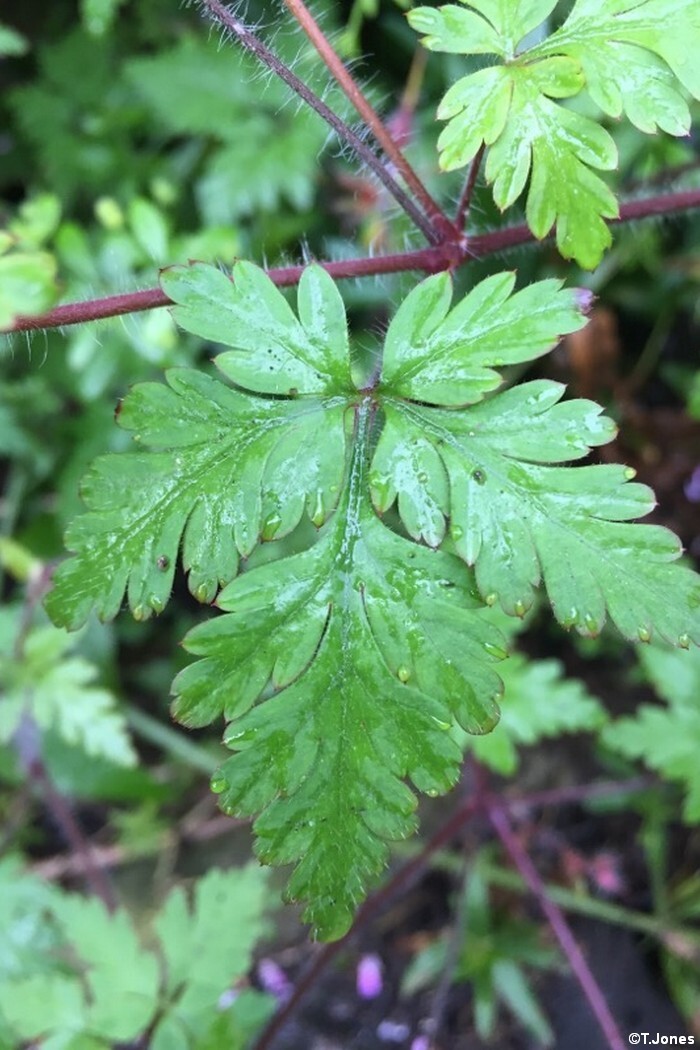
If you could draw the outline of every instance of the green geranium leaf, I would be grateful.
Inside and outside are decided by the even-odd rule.
[[[319,527],[336,505],[344,460],[344,412],[351,387],[344,310],[336,288],[321,268],[309,267],[299,289],[299,320],[263,272],[247,263],[235,268],[235,286],[217,268],[200,265],[165,272],[164,289],[178,305],[173,313],[184,329],[238,348],[220,355],[216,362],[230,379],[255,390],[287,397],[255,397],[192,370],[171,370],[167,386],[149,383],[136,386],[122,404],[118,420],[147,451],[99,458],[83,483],[83,497],[90,511],[75,521],[67,533],[67,546],[77,554],[59,567],[46,605],[55,623],[73,628],[81,624],[93,606],[105,620],[119,612],[125,590],[133,613],[139,620],[162,610],[168,599],[179,549],[192,593],[201,601],[212,601],[219,587],[236,576],[239,555],[247,556],[259,540],[283,536],[295,528],[304,513]]]
[[[440,274],[423,281],[406,297],[390,324],[385,341],[382,376],[383,388],[398,396],[438,405],[455,406],[476,402],[501,384],[502,378],[495,368],[531,360],[551,350],[562,335],[582,328],[586,323],[573,290],[562,290],[560,281],[552,280],[537,282],[513,295],[515,273],[505,272],[490,277],[480,283],[451,309],[453,283],[447,274]]]
[[[604,113],[617,118],[624,113],[639,129],[650,134],[660,128],[672,135],[688,134],[691,116],[682,89],[700,98],[700,75],[689,57],[700,48],[700,13],[696,0],[579,0],[560,29],[535,46],[520,51],[521,40],[548,17],[556,4],[534,0],[464,0],[464,7],[416,8],[407,16],[429,50],[493,55],[497,63],[463,77],[448,90],[438,109],[438,118],[449,121],[438,142],[441,168],[451,170],[467,165],[483,145],[490,147],[485,170],[497,204],[503,210],[516,201],[529,181],[526,213],[528,224],[537,238],[545,237],[556,223],[557,244],[561,254],[593,269],[611,241],[604,219],[617,216],[616,198],[595,171],[615,168],[618,159],[612,137],[594,121],[553,101],[574,97],[585,88]]]
[[[368,444],[369,404],[360,406],[345,498],[317,544],[299,555],[250,571],[225,589],[218,602],[229,614],[194,629],[186,639],[186,648],[203,658],[180,674],[175,683],[175,715],[189,724],[203,724],[223,709],[231,721],[226,740],[239,753],[224,765],[214,781],[227,811],[250,815],[262,812],[255,823],[260,858],[269,863],[299,862],[289,886],[289,897],[311,901],[305,914],[323,938],[338,936],[349,927],[356,903],[387,862],[387,840],[403,837],[413,830],[416,800],[401,778],[408,777],[418,789],[434,795],[448,790],[458,774],[461,753],[446,732],[455,720],[470,732],[486,732],[496,721],[500,681],[489,664],[503,655],[496,632],[480,617],[469,574],[456,558],[414,545],[383,527],[369,507],[364,467]],[[245,714],[270,681],[277,694]]]
[[[561,624],[592,636],[601,630],[607,614],[627,638],[648,641],[654,631],[672,644],[687,647],[691,638],[700,643],[700,583],[690,570],[669,564],[681,555],[679,540],[665,528],[627,523],[651,511],[654,493],[642,485],[628,483],[633,472],[616,465],[574,467],[553,465],[583,457],[590,448],[611,440],[615,427],[591,401],[560,402],[563,386],[545,381],[524,384],[457,412],[416,402],[449,402],[441,389],[443,360],[451,370],[461,401],[476,400],[482,375],[492,388],[496,383],[485,362],[521,360],[541,352],[543,312],[522,310],[517,320],[503,306],[505,354],[494,339],[481,350],[479,316],[474,323],[474,352],[470,327],[456,328],[453,318],[471,301],[488,300],[502,275],[484,280],[450,315],[447,311],[449,288],[446,278],[429,279],[411,294],[415,305],[441,295],[441,309],[398,312],[387,336],[387,370],[383,378],[385,425],[377,447],[370,480],[374,505],[383,514],[397,501],[402,520],[413,537],[436,546],[445,534],[449,515],[449,535],[457,553],[475,569],[478,589],[488,604],[500,603],[505,612],[522,616],[532,603],[534,590],[543,579],[555,614]],[[509,357],[508,347],[518,336],[531,352]],[[537,284],[521,294],[536,295]],[[473,384],[459,389],[465,377]]]

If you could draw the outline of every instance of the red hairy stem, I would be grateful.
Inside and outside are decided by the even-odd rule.
[[[425,211],[441,238],[453,238],[459,233],[455,226],[433,198],[401,150],[384,123],[342,61],[302,0],[284,0],[285,5],[297,21],[316,49],[332,75],[371,131],[378,144],[394,166]]]
[[[413,270],[434,273],[466,264],[474,257],[479,258],[532,242],[535,238],[527,226],[523,224],[470,237],[468,252],[464,245],[447,242],[439,246],[393,254],[320,263],[334,279],[342,279],[402,272]],[[9,333],[62,327],[171,305],[170,301],[159,287],[140,291],[61,305],[41,314],[17,317],[12,325],[3,331]],[[619,217],[612,222],[619,223],[657,216],[665,216],[700,206],[700,189],[692,189],[629,202],[621,204]],[[300,265],[268,269],[268,274],[277,286],[291,286],[298,282],[305,267]]]
[[[475,187],[485,150],[485,144],[482,144],[470,165],[469,171],[458,204],[455,216],[455,225],[459,231],[464,228],[465,222],[468,216]]]
[[[123,315],[171,305],[171,301],[160,288],[150,288],[143,291],[60,305],[42,314],[17,317],[7,332],[55,328]],[[376,275],[414,270],[430,273],[441,271],[458,262],[457,254],[449,245],[442,248],[428,248],[398,254],[320,263],[336,279]],[[268,275],[276,285],[283,287],[297,284],[307,264],[267,270]]]
[[[400,206],[430,243],[437,244],[444,238],[394,178],[390,170],[345,122],[339,117],[237,17],[218,0],[200,0],[201,5],[213,19],[234,35],[242,47],[249,52],[287,84],[290,89],[319,114],[322,118],[374,173]]]

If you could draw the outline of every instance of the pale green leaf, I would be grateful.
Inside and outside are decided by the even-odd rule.
[[[577,0],[568,18],[560,29],[530,52],[531,57],[565,53],[579,61],[585,77],[588,91],[604,112],[616,117],[624,113],[641,131],[654,132],[657,126],[674,135],[687,134],[690,126],[690,114],[678,82],[696,98],[700,97],[700,75],[695,57],[700,47],[700,11],[696,0]]]
[[[97,673],[96,668],[83,658],[70,654],[77,640],[62,630],[49,626],[31,630],[25,640],[21,658],[0,656],[0,682],[4,687],[3,703],[0,707],[0,740],[9,741],[19,727],[24,713],[29,714],[43,731],[54,730],[67,743],[116,765],[135,766],[136,757],[123,714],[118,710],[114,696],[108,691],[94,684]]]
[[[643,486],[629,483],[630,473],[622,466],[606,465],[579,467],[552,466],[585,455],[588,448],[610,440],[615,426],[600,417],[598,407],[587,401],[558,404],[564,389],[555,383],[529,383],[457,412],[388,397],[383,401],[386,424],[378,444],[371,477],[373,503],[383,514],[401,491],[399,511],[413,537],[440,541],[446,472],[449,489],[450,536],[458,555],[475,568],[478,590],[490,605],[498,601],[506,612],[522,616],[532,603],[534,590],[543,580],[558,622],[586,634],[598,634],[608,614],[626,638],[647,641],[655,633],[675,645],[687,646],[691,638],[700,642],[700,585],[692,571],[668,564],[680,557],[680,544],[671,532],[655,526],[628,524],[629,520],[647,514],[653,505],[653,494]],[[413,304],[423,303],[423,312],[413,308],[397,328],[402,337],[388,357],[387,390],[420,401],[437,401],[430,350],[447,342],[441,335],[441,322],[452,332],[452,317],[471,299],[488,301],[502,276],[483,281],[445,320],[447,299],[438,306],[433,294],[438,285],[427,282],[413,293]],[[457,389],[463,376],[458,361],[447,352],[436,366],[440,380],[443,361],[451,368]],[[431,473],[425,443],[431,443],[443,467]],[[468,348],[471,330],[465,323],[460,332],[461,345]],[[514,324],[527,328],[527,314]],[[462,353],[465,366],[472,361],[468,353]],[[479,330],[481,313],[471,323]]]
[[[666,651],[653,646],[642,650],[640,655],[642,663],[657,691],[668,702],[663,706],[642,705],[632,717],[621,718],[604,729],[602,739],[606,745],[630,758],[639,759],[667,780],[680,782],[685,790],[684,817],[690,824],[700,821],[700,765],[697,760],[700,749],[700,709],[697,702],[700,692],[700,650],[685,652]]]
[[[688,134],[691,116],[683,89],[700,98],[700,75],[694,57],[700,48],[700,8],[695,0],[579,0],[560,29],[529,49],[518,53],[518,42],[545,19],[555,4],[523,0],[464,0],[468,10],[451,5],[439,8],[416,8],[408,17],[415,30],[427,34],[422,43],[433,50],[467,54],[492,54],[498,62],[458,80],[448,91],[438,109],[438,118],[449,121],[438,141],[441,168],[451,170],[468,164],[483,144],[489,147],[485,172],[499,207],[505,210],[522,194],[530,177],[526,212],[528,224],[538,239],[547,236],[556,223],[557,245],[562,255],[590,268],[597,265],[611,240],[604,219],[617,216],[616,198],[595,171],[616,167],[616,151],[610,135],[593,121],[552,101],[571,97],[586,88],[596,104],[611,117],[625,116],[641,130],[651,134],[659,128],[675,136]]]
[[[55,300],[57,292],[55,281],[56,273],[56,265],[54,257],[47,252],[16,251],[0,256],[0,329],[8,328],[18,315],[30,315],[40,313],[49,308]]]
[[[256,864],[225,872],[213,870],[196,883],[192,903],[189,907],[183,890],[177,889],[170,894],[154,924],[165,962],[166,985],[164,990],[168,1001],[168,1025],[178,1027],[186,1035],[184,1045],[190,1047],[195,1038],[208,1030],[222,994],[244,976],[250,966],[253,947],[267,931],[267,923],[263,916],[268,894],[265,874]]]
[[[218,602],[229,614],[194,629],[185,641],[187,649],[204,658],[183,671],[175,681],[177,718],[200,725],[225,707],[227,718],[235,718],[226,740],[239,753],[224,765],[213,782],[227,811],[250,815],[260,813],[255,825],[258,854],[265,863],[299,862],[289,885],[289,897],[309,900],[305,915],[323,938],[338,936],[348,927],[356,904],[387,861],[387,840],[404,837],[414,828],[415,796],[401,780],[407,776],[419,790],[434,794],[446,791],[458,774],[460,753],[446,732],[455,720],[472,732],[487,731],[496,720],[500,683],[489,663],[504,655],[472,597],[469,575],[456,559],[409,543],[380,525],[367,503],[364,461],[367,455],[369,405],[361,404],[349,480],[342,504],[317,543],[304,553],[250,571],[226,588]],[[240,719],[270,682],[278,692]]]
[[[435,51],[476,54],[495,54],[507,59],[513,57],[520,41],[546,19],[556,5],[557,0],[464,0],[464,6],[446,5],[438,9],[425,7],[414,8],[407,16],[410,24],[416,31],[426,35],[421,42],[428,48]],[[469,42],[468,53],[464,42]]]
[[[306,267],[299,284],[299,320],[279,290],[260,267],[241,261],[234,268],[232,281],[214,267],[198,264],[167,269],[161,276],[162,289],[177,304],[172,312],[179,326],[205,339],[233,347],[235,351],[221,354],[216,361],[223,372],[238,385],[255,392],[290,396],[347,392],[352,386],[350,377],[346,321],[343,301],[332,279],[320,266]]]
[[[626,638],[645,641],[654,633],[675,645],[687,645],[690,638],[700,641],[700,586],[691,570],[669,564],[681,556],[680,544],[670,531],[655,526],[626,524],[631,519],[647,514],[653,505],[652,493],[643,486],[629,483],[623,466],[556,467],[513,457],[505,450],[516,443],[507,432],[501,437],[499,403],[507,394],[486,403],[489,413],[471,409],[458,416],[398,402],[385,408],[391,428],[380,442],[374,484],[375,502],[384,510],[395,482],[396,464],[402,463],[404,486],[411,486],[417,503],[424,484],[417,474],[407,479],[409,467],[400,448],[423,438],[427,430],[450,479],[450,535],[459,555],[476,570],[478,589],[488,603],[497,602],[510,614],[523,615],[532,603],[534,590],[543,579],[554,613],[561,624],[593,636],[601,630],[607,613]],[[591,435],[593,444],[609,438],[610,431]]]
[[[481,762],[502,776],[511,776],[516,772],[519,762],[518,751],[520,747],[534,744],[543,739],[570,733],[597,730],[605,723],[605,712],[599,702],[589,695],[581,682],[563,677],[561,665],[556,660],[529,661],[519,654],[513,654],[500,670],[504,685],[504,697],[501,703],[501,717],[499,723],[489,735],[478,737],[464,737],[463,742]]]
[[[612,749],[630,758],[641,759],[651,768],[668,780],[681,782],[685,790],[684,817],[688,822],[694,824],[700,821],[700,773],[698,763],[698,754],[700,747],[700,709],[683,706],[666,709],[643,704],[633,717],[620,719],[603,731],[602,741]]]
[[[86,1024],[87,1029],[112,1041],[123,1042],[133,1040],[145,1030],[154,1013],[158,1001],[159,967],[155,956],[141,947],[129,917],[122,911],[109,915],[101,901],[84,899],[74,895],[66,895],[54,904],[53,911],[75,953],[83,974]]]
[[[34,1040],[49,1033],[61,1032],[65,1038],[77,1033],[86,1025],[87,1013],[79,981],[74,978],[57,974],[37,974],[30,977],[0,984],[0,1010],[7,1022],[22,1041]],[[47,1044],[42,1040],[42,1047]]]

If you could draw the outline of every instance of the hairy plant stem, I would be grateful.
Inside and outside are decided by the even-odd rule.
[[[302,0],[284,0],[285,5],[297,21],[316,49],[327,67],[347,97],[370,129],[376,141],[412,192],[430,219],[441,240],[447,238],[454,239],[460,231],[437,204],[393,138],[390,132],[345,66],[307,7]]]
[[[454,222],[457,229],[463,230],[468,216],[475,187],[485,150],[485,146],[483,143],[472,161],[469,170],[462,192],[459,199]]]
[[[431,244],[438,244],[443,238],[431,222],[396,181],[389,169],[347,124],[298,77],[238,18],[218,0],[199,0],[202,7],[211,17],[236,37],[242,47],[250,52],[264,65],[276,74],[296,94],[313,109],[360,158],[374,173],[394,199]]]
[[[320,263],[336,280],[410,271],[421,271],[429,274],[462,266],[470,261],[533,242],[535,238],[527,226],[522,224],[470,237],[468,250],[458,243],[446,242],[439,246],[393,254]],[[60,305],[41,314],[17,317],[12,325],[3,331],[8,333],[56,328],[169,306],[171,302],[159,287],[134,292]],[[656,216],[669,216],[678,212],[700,207],[700,188],[661,195],[621,204],[619,217],[613,221],[618,223]],[[305,267],[301,265],[267,269],[268,276],[280,287],[291,286],[298,282]]]
[[[587,962],[561,910],[551,898],[530,857],[513,830],[506,808],[500,800],[490,799],[485,804],[490,823],[519,873],[538,903],[571,967],[572,971],[600,1026],[610,1050],[624,1050],[626,1044],[610,1011],[602,991]]]

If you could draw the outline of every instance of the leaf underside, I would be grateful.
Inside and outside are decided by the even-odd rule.
[[[175,678],[173,713],[184,725],[201,726],[223,716],[233,754],[212,781],[226,811],[256,818],[257,853],[267,863],[296,863],[287,894],[308,902],[305,915],[322,938],[341,936],[357,905],[386,864],[389,841],[408,835],[415,826],[416,789],[433,795],[446,791],[459,775],[462,753],[454,728],[481,735],[495,726],[502,687],[494,665],[506,655],[503,641],[484,607],[498,602],[507,613],[523,617],[542,581],[560,623],[596,635],[607,615],[629,639],[664,638],[681,648],[700,641],[700,589],[692,572],[676,565],[679,543],[666,529],[629,523],[652,507],[650,490],[630,482],[625,467],[569,465],[612,437],[614,427],[591,401],[562,402],[562,386],[541,380],[494,394],[502,381],[498,367],[530,361],[585,324],[574,292],[546,280],[514,294],[512,273],[493,275],[453,306],[450,276],[428,277],[405,299],[387,331],[381,377],[362,391],[351,380],[347,328],[340,294],[321,267],[308,267],[300,283],[296,314],[266,276],[252,264],[238,263],[232,278],[201,264],[165,272],[163,282],[182,328],[228,347],[215,361],[233,387],[189,370],[171,372],[166,385],[143,384],[127,395],[118,421],[136,434],[145,450],[102,458],[84,486],[88,512],[71,527],[67,542],[77,553],[60,567],[47,605],[56,622],[76,627],[94,605],[103,617],[116,615],[125,592],[136,616],[160,610],[167,600],[178,554],[197,598],[216,602],[224,613],[191,630],[184,645],[197,659]],[[248,568],[245,561],[259,541],[289,534],[306,515],[320,532],[300,553]]]

